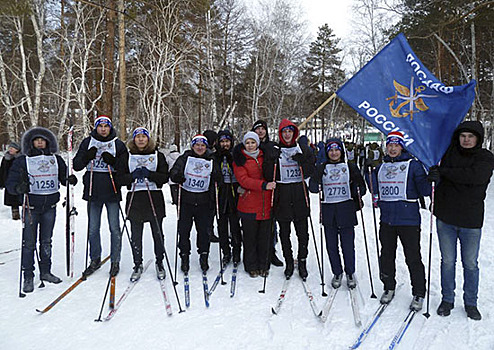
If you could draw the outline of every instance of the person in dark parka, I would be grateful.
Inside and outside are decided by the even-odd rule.
[[[121,250],[122,235],[119,218],[121,195],[120,186],[115,181],[119,174],[125,172],[128,153],[126,146],[116,135],[110,117],[101,114],[94,122],[94,128],[91,132],[81,143],[73,161],[73,167],[76,172],[86,169],[83,179],[84,189],[82,198],[88,202],[88,210],[89,242],[91,263],[83,273],[86,277],[101,267],[101,240],[100,236],[101,216],[103,205],[107,210],[107,215],[111,237],[111,261],[110,274],[114,276],[118,275]]]
[[[161,188],[168,180],[168,165],[164,155],[158,151],[155,142],[150,136],[149,131],[143,127],[138,127],[133,132],[132,139],[127,142],[129,153],[126,172],[119,176],[119,182],[130,190],[127,194],[126,201],[126,210],[131,225],[131,239],[134,268],[130,277],[131,281],[138,281],[143,271],[143,250],[142,243],[144,223],[150,223],[154,245],[156,271],[158,279],[165,279],[165,272],[163,264],[164,252],[164,236],[162,230],[163,219],[166,215],[164,197]]]
[[[481,234],[484,218],[484,202],[488,185],[494,169],[494,155],[486,149],[482,148],[484,137],[484,130],[482,124],[477,121],[467,121],[460,124],[455,131],[450,145],[442,159],[439,167],[431,167],[428,180],[438,182],[435,194],[434,214],[437,218],[436,223],[441,255],[441,285],[442,301],[437,311],[440,316],[448,316],[454,307],[455,291],[455,270],[457,251],[457,241],[461,242],[460,247],[464,278],[463,291],[463,301],[468,318],[480,321],[481,315],[477,307],[477,300],[479,281],[478,257],[480,245]]]
[[[5,188],[5,184],[7,179],[9,170],[11,167],[15,159],[21,155],[21,149],[20,145],[15,142],[11,142],[8,147],[7,151],[5,153],[0,166],[0,188]],[[19,198],[19,196],[10,194],[6,189],[4,192],[4,206],[11,206],[12,220],[19,220],[20,216],[19,207],[22,203]]]
[[[280,236],[285,264],[285,275],[288,279],[292,276],[294,268],[294,261],[290,237],[292,221],[294,224],[298,242],[298,266],[299,274],[302,278],[306,278],[308,274],[306,264],[309,237],[308,230],[308,218],[310,214],[309,199],[304,179],[310,177],[315,167],[315,158],[312,151],[307,147],[298,145],[296,141],[299,135],[299,131],[296,125],[287,119],[283,119],[279,126],[279,137],[280,141],[277,148],[272,152],[271,157],[266,160],[263,166],[265,179],[274,179],[273,173],[276,163],[276,172],[275,177],[277,184],[273,206],[274,214],[280,228]]]
[[[189,258],[191,249],[190,238],[190,233],[194,221],[197,233],[197,251],[200,256],[199,261],[201,269],[204,274],[209,268],[208,259],[210,244],[210,240],[209,233],[210,225],[214,218],[215,206],[215,182],[220,184],[222,180],[222,176],[218,164],[214,161],[213,153],[207,151],[208,140],[204,135],[198,134],[191,139],[191,149],[184,152],[176,161],[170,172],[170,177],[172,181],[181,185],[181,195],[178,224],[179,230],[179,245],[181,261],[181,269],[184,273],[188,273],[190,265]]]
[[[51,273],[52,239],[56,215],[56,205],[60,198],[59,187],[60,183],[66,185],[67,181],[74,186],[77,182],[76,176],[72,175],[67,179],[67,168],[65,162],[58,154],[58,145],[56,137],[50,130],[40,127],[34,127],[25,132],[22,138],[22,146],[23,154],[15,160],[9,172],[6,185],[9,192],[13,195],[23,195],[25,204],[22,252],[21,256],[22,268],[24,275],[23,291],[28,294],[34,290],[34,255],[36,243],[39,233],[39,259],[40,279],[52,283],[60,283],[61,279]]]
[[[321,200],[322,220],[324,225],[327,250],[334,276],[332,282],[334,288],[340,288],[343,272],[345,271],[347,279],[347,287],[356,288],[356,281],[354,277],[355,267],[355,232],[354,227],[357,223],[356,211],[360,210],[359,195],[363,196],[366,192],[365,182],[357,166],[352,162],[346,162],[343,145],[340,139],[333,138],[328,140],[326,147],[328,160],[324,164],[319,164],[310,180],[310,188],[320,190]],[[341,263],[338,240],[341,245],[344,262],[344,270]]]

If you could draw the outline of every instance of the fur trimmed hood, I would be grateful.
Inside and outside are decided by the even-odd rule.
[[[21,143],[22,147],[22,153],[28,156],[31,156],[39,152],[34,152],[33,141],[36,138],[41,137],[47,141],[47,146],[44,152],[46,154],[56,154],[59,150],[57,141],[56,137],[53,132],[46,128],[42,127],[33,127],[25,132],[22,137]]]
[[[149,140],[147,147],[144,150],[140,151],[137,147],[133,139],[131,139],[127,142],[127,146],[131,154],[150,154],[155,152],[156,148],[156,143],[153,138],[150,137]]]

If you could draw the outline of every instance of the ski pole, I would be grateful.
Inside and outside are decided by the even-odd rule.
[[[379,272],[379,277],[381,274],[381,261],[379,251],[379,243],[377,226],[376,217],[376,212],[373,201],[374,201],[374,192],[373,187],[372,170],[370,166],[368,170],[369,180],[369,187],[371,194],[371,203],[373,215],[374,230],[375,234],[376,250],[377,255]]]
[[[23,298],[27,295],[22,292],[22,279],[23,273],[22,275],[23,270],[23,266],[22,266],[24,254],[24,249],[25,245],[24,234],[25,225],[26,211],[24,203],[23,202],[22,211],[22,224],[21,245],[21,253],[20,266],[19,287],[19,298]]]
[[[109,289],[112,278],[111,274],[110,273],[105,291],[104,297],[102,302],[98,318],[93,321],[98,322],[102,322],[101,316],[103,311],[104,306]]]
[[[90,222],[91,214],[90,216],[92,198],[93,178],[93,174],[94,160],[91,160],[90,171],[89,195],[87,206],[88,220],[87,236],[86,243],[86,247],[85,266],[85,270],[87,269],[88,265],[89,246],[90,226]]]
[[[220,236],[220,228],[219,203],[219,195],[218,184],[215,180],[215,186],[216,216],[218,232],[218,236]],[[219,251],[219,258],[220,272],[223,268],[222,258],[221,243],[221,237],[220,237],[220,241],[218,245]],[[221,274],[221,284],[224,285],[227,283],[223,280],[223,274]]]
[[[179,231],[180,214],[181,200],[182,185],[180,184],[179,183],[178,193],[177,214],[177,222],[176,227],[177,225],[176,232],[175,253],[174,272],[175,270],[174,279],[174,285],[178,285],[177,278],[177,269],[178,251]]]
[[[119,201],[118,203],[119,207],[119,210],[123,220],[124,220],[124,228],[128,237],[130,243],[131,241],[132,243],[130,236],[126,223],[126,217],[125,217]],[[115,196],[118,197],[118,193],[116,187],[113,176],[113,172],[112,171],[110,165],[107,165],[109,173]]]
[[[366,253],[368,270],[371,289],[371,298],[377,298],[377,297],[374,292],[373,282],[371,269],[370,260],[367,242],[366,234],[364,216],[363,217],[362,199],[360,189],[357,184],[357,191],[359,203],[360,210],[361,214],[362,226],[365,248]]]
[[[311,218],[309,202],[304,175],[303,171],[302,166],[298,165],[302,176],[302,185],[304,193],[306,205],[309,210],[309,220],[313,239],[315,248],[317,262],[321,280],[321,284],[323,287],[323,296],[327,296],[327,295],[324,291],[324,286],[325,284],[324,280],[321,266],[321,262],[319,258],[319,254],[317,245],[314,231],[312,218]]]
[[[153,212],[154,220],[155,218],[155,223],[158,229],[159,236],[161,240],[163,247],[165,258],[170,275],[172,275],[172,272],[171,267],[166,249],[164,242],[164,237],[162,231],[161,226],[158,219],[151,193],[149,186],[148,178],[144,178],[144,179],[146,186],[150,204]],[[176,297],[179,308],[179,313],[186,311],[182,309],[175,283],[172,283],[173,287]]]
[[[270,261],[271,245],[272,247],[274,237],[270,237],[274,234],[274,230],[273,223],[274,225],[274,220],[275,219],[271,218],[271,228],[268,241],[268,245],[266,257],[266,262],[265,267],[269,268]],[[263,289],[257,292],[264,294],[266,289],[266,287],[267,273],[265,273],[263,280]],[[276,179],[277,161],[274,165],[273,174],[273,183],[274,181],[275,183]],[[270,211],[272,211],[272,209],[274,201],[274,195],[275,191],[273,188],[271,196],[271,206]]]
[[[428,271],[427,284],[428,282],[427,291],[427,306],[426,311],[423,315],[427,318],[431,317],[430,316],[429,310],[430,302],[430,291],[431,269],[432,248],[433,230],[433,217],[434,209],[435,187],[435,182],[432,182],[431,199],[431,204],[430,227],[429,245],[428,260]]]
[[[318,195],[319,199],[319,207],[320,211],[319,218],[320,236],[321,254],[321,269],[322,281],[324,281],[324,255],[323,234],[323,227],[322,206],[322,192],[321,185],[319,185],[319,191]],[[322,287],[322,296],[326,297],[328,295],[325,291],[325,282],[321,283]],[[315,239],[314,237],[314,241],[315,243]]]

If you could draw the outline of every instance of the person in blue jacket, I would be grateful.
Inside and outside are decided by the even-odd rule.
[[[83,179],[84,188],[83,199],[88,201],[88,223],[90,256],[91,262],[83,273],[87,277],[101,267],[101,241],[100,234],[101,216],[103,205],[107,210],[107,214],[111,235],[111,263],[110,274],[114,276],[118,275],[121,250],[122,233],[120,229],[119,215],[121,196],[120,185],[114,181],[118,174],[126,173],[128,154],[127,148],[124,143],[117,138],[110,117],[102,115],[94,120],[94,128],[88,137],[82,141],[72,163],[75,171],[86,169]]]
[[[379,235],[381,244],[380,273],[380,278],[384,285],[384,292],[380,301],[385,305],[393,299],[396,285],[395,275],[396,271],[395,264],[397,244],[398,237],[401,242],[405,256],[405,260],[409,270],[412,287],[413,298],[409,308],[417,311],[421,309],[426,290],[425,269],[421,259],[420,244],[420,219],[418,197],[431,195],[431,186],[427,179],[426,173],[422,165],[405,149],[404,138],[400,132],[394,131],[388,134],[386,141],[386,148],[387,154],[384,158],[384,162],[375,169],[372,174],[373,187],[379,196],[378,203],[380,210],[380,226]]]
[[[321,199],[322,221],[324,226],[327,250],[332,270],[334,276],[331,283],[335,289],[340,287],[344,271],[346,275],[348,289],[356,288],[356,281],[354,277],[355,267],[355,232],[354,227],[357,223],[356,211],[360,209],[359,199],[366,193],[365,182],[358,168],[354,163],[346,161],[343,145],[340,139],[333,138],[328,140],[326,147],[327,159],[324,163],[317,165],[316,170],[310,180],[310,191],[316,193],[321,192]],[[341,245],[344,263],[344,270],[341,261],[339,250]]]
[[[24,196],[24,217],[23,240],[21,256],[21,264],[24,276],[23,290],[26,294],[34,291],[34,254],[39,231],[39,267],[41,280],[57,284],[62,280],[51,273],[52,239],[56,213],[56,205],[60,199],[59,186],[61,182],[65,186],[67,181],[74,186],[77,182],[77,178],[72,174],[67,178],[67,168],[65,162],[58,154],[58,146],[56,136],[49,130],[42,127],[35,127],[26,131],[22,138],[22,155],[15,160],[9,172],[6,183],[7,190],[13,195]]]

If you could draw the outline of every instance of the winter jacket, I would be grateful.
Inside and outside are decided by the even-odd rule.
[[[87,169],[83,177],[84,190],[83,193],[83,199],[87,201],[91,195],[91,200],[102,202],[112,202],[122,200],[121,195],[120,186],[115,181],[116,193],[112,183],[112,179],[108,172],[98,172]],[[116,139],[116,131],[112,128],[109,135],[104,138],[97,134],[96,130],[91,131],[90,137],[85,138],[81,143],[77,152],[73,160],[73,167],[75,171],[82,171],[91,161],[86,161],[86,156],[91,138],[92,137],[98,141],[105,142],[115,139],[116,155],[116,163],[113,167],[112,174],[114,181],[117,176],[118,172],[124,172],[126,164],[128,153],[126,146],[121,140]],[[89,193],[92,186],[92,194]]]
[[[310,213],[310,209],[305,202],[310,202],[308,196],[308,191],[305,187],[305,182],[289,183],[280,183],[280,168],[279,159],[282,148],[290,148],[298,146],[295,141],[299,134],[299,131],[295,124],[284,118],[279,127],[279,132],[280,142],[274,149],[270,158],[266,159],[263,166],[264,178],[270,181],[274,178],[273,171],[276,163],[276,176],[277,186],[275,190],[274,205],[274,215],[278,221],[297,221],[308,217]],[[303,158],[299,163],[303,172],[304,179],[310,178],[315,168],[315,158],[311,149],[306,146],[300,146]],[[292,141],[289,145],[285,144],[282,138],[281,130],[290,125],[295,128]]]
[[[222,181],[221,185],[218,186],[218,190],[219,210],[220,215],[234,213],[237,211],[238,197],[239,196],[237,192],[239,185],[234,175],[233,164],[233,156],[231,150],[226,151],[222,150],[217,150],[214,155],[215,160],[219,166],[219,168],[222,173],[223,179],[227,176],[234,179],[233,181],[229,183]],[[223,174],[226,170],[227,174]]]
[[[484,130],[480,122],[468,121],[460,124],[454,133],[451,144],[443,157],[439,167],[440,179],[435,192],[435,200],[434,213],[437,218],[448,224],[466,228],[482,228],[484,218],[484,201],[488,185],[494,169],[494,155],[482,147],[484,136]],[[464,131],[475,133],[478,138],[477,145],[471,149],[465,149],[460,146],[459,139],[459,134]]]
[[[150,171],[148,180],[154,182],[159,189],[148,191],[151,195],[157,218],[161,219],[166,216],[164,196],[161,188],[168,180],[168,165],[163,154],[157,150],[154,140],[150,138],[147,146],[144,150],[140,151],[135,144],[134,140],[130,140],[127,144],[130,154],[122,155],[123,159],[127,158],[126,167],[123,173],[118,175],[118,182],[122,185],[126,185],[128,189],[126,200],[126,213],[131,203],[128,219],[143,222],[154,222],[155,218],[147,190],[134,191],[132,196],[132,191],[134,180],[129,170],[129,159],[130,155],[155,155],[157,154],[157,167],[156,171]]]
[[[239,194],[237,209],[240,217],[253,220],[266,220],[271,218],[271,206],[272,190],[266,190],[267,182],[263,176],[264,151],[262,144],[259,149],[259,153],[256,159],[250,156],[245,153],[245,148],[243,144],[238,144],[233,151],[233,164],[235,177],[244,191],[243,193]]]
[[[193,150],[187,150],[180,156],[178,158],[170,171],[170,178],[174,183],[182,184],[185,180],[184,172],[188,157],[194,157],[209,160],[213,160],[213,169],[211,173],[211,179],[210,179],[208,191],[199,193],[196,193],[188,191],[183,188],[181,190],[181,199],[182,203],[190,204],[195,206],[202,205],[207,206],[207,209],[215,209],[216,196],[215,195],[215,182],[221,185],[222,179],[222,175],[218,165],[214,160],[213,153],[211,150],[207,150],[202,156],[197,155]]]
[[[55,155],[58,168],[58,178],[59,184],[66,185],[67,171],[66,165],[62,157],[58,155],[58,144],[55,135],[48,129],[41,127],[35,127],[26,131],[22,138],[22,155],[15,159],[9,172],[6,183],[6,189],[13,195],[18,196],[20,202],[22,202],[22,194],[16,191],[16,186],[24,180],[33,181],[33,176],[27,172],[27,158],[42,155]],[[43,195],[30,193],[28,197],[30,207],[39,208],[49,208],[55,206],[58,202],[60,198],[60,194],[58,191],[54,193]],[[33,140],[38,137],[41,137],[48,141],[45,149],[37,149],[33,147]]]
[[[166,161],[168,165],[168,169],[171,169],[180,155],[180,154],[177,149],[177,147],[176,145],[172,145],[171,149],[170,147],[170,151],[166,156]],[[169,180],[170,185],[175,184],[173,181]]]
[[[380,209],[380,221],[391,226],[419,226],[421,221],[420,219],[418,199],[421,196],[431,196],[431,185],[427,180],[427,176],[423,167],[419,162],[412,157],[413,156],[404,149],[399,157],[391,158],[388,154],[384,158],[384,163],[390,163],[411,160],[409,165],[406,189],[406,195],[408,200],[394,201],[385,201],[379,200],[378,205]],[[377,179],[377,175],[382,165],[381,163],[372,173],[372,177],[374,194],[378,193],[379,189]]]
[[[360,210],[360,206],[363,206],[363,202],[359,202],[359,198],[357,188],[360,190],[360,198],[366,194],[366,188],[364,180],[357,166],[351,162],[347,162],[350,174],[350,183],[351,199],[349,200],[337,203],[321,203],[322,213],[322,217],[324,226],[343,228],[344,227],[351,227],[357,225],[356,211]],[[310,188],[312,193],[319,193],[319,186],[322,182],[322,177],[325,173],[327,165],[332,163],[327,161],[323,164],[319,164],[310,179]],[[339,163],[346,162],[342,158]]]
[[[6,152],[2,160],[0,167],[0,188],[5,188],[5,186],[9,171],[15,159],[19,157],[22,153],[17,153],[13,155],[7,152]],[[13,195],[6,190],[4,192],[4,205],[9,206],[16,207],[22,204],[20,200],[18,195]]]

